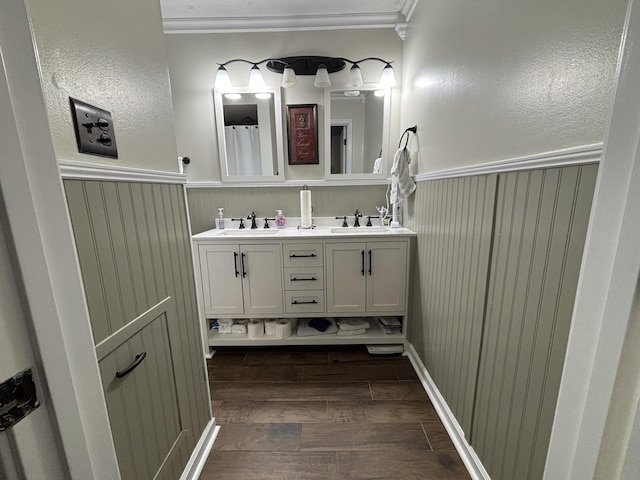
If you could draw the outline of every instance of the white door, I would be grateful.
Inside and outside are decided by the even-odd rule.
[[[242,270],[240,253],[237,245],[200,245],[199,250],[200,269],[202,284],[203,303],[205,315],[219,315],[240,314],[244,313],[242,285]]]
[[[334,313],[361,313],[365,311],[366,247],[366,243],[327,243],[325,248],[327,273],[327,312]]]
[[[403,312],[406,307],[407,248],[407,244],[403,242],[368,242],[366,255],[367,259],[367,270],[366,274],[367,280],[366,309],[369,312]]]
[[[67,478],[63,452],[56,446],[56,428],[49,417],[52,413],[45,392],[46,384],[34,356],[29,332],[27,326],[29,322],[22,309],[19,293],[16,286],[20,283],[14,274],[10,260],[12,256],[7,243],[9,237],[5,224],[0,220],[0,381],[4,382],[23,370],[32,368],[36,384],[36,392],[40,405],[15,425],[0,433],[0,476],[3,480],[47,478],[52,480]],[[0,219],[4,216],[4,202],[0,197]]]
[[[283,314],[283,291],[281,246],[277,244],[269,244],[267,245],[242,245],[240,249],[240,267],[243,280],[244,310],[246,314]]]

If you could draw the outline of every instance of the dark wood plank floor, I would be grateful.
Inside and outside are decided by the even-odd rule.
[[[208,364],[214,415],[221,430],[200,478],[204,480],[231,480],[382,479],[386,480],[401,479],[466,479],[470,478],[406,356],[369,356],[364,346],[236,348],[219,349]]]

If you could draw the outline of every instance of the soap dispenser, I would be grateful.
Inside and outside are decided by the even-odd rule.
[[[276,228],[281,229],[285,228],[286,219],[282,211],[283,210],[277,210],[276,219],[275,217]]]
[[[225,228],[224,221],[224,217],[223,212],[224,208],[218,208],[218,227],[219,229],[223,229]]]

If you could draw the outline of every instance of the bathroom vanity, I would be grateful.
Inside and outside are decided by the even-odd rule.
[[[414,232],[403,228],[370,227],[350,228],[321,227],[313,229],[213,229],[193,236],[193,245],[205,355],[211,347],[249,345],[378,344],[402,344],[406,341],[410,245]],[[281,339],[268,335],[251,339],[245,334],[219,334],[211,325],[215,319],[288,318],[294,323],[292,336]],[[372,325],[365,334],[350,336],[331,334],[297,337],[294,319],[362,317]],[[384,334],[378,323],[379,316],[399,318],[403,325],[402,333]]]

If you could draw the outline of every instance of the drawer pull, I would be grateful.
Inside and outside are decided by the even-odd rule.
[[[138,366],[142,363],[146,356],[146,352],[144,351],[136,356],[134,362],[130,365],[124,369],[120,371],[116,371],[115,378],[122,378],[130,373]]]
[[[317,281],[317,279],[316,277],[306,278],[302,278],[292,277],[291,280],[292,282],[297,281]]]
[[[300,255],[292,254],[288,257],[291,258],[313,258],[317,257],[317,255],[312,253],[313,254]]]
[[[307,301],[300,301],[294,300],[290,303],[292,303],[292,305],[296,305],[311,304],[317,304],[318,302],[317,300]]]

